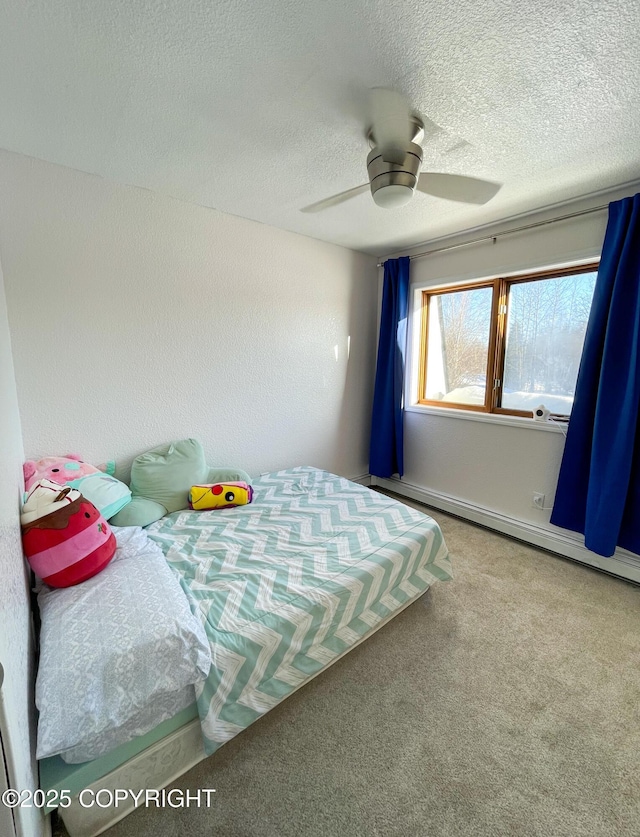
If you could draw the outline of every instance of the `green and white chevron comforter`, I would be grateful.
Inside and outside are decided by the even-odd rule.
[[[147,528],[150,537],[157,542],[199,609],[211,645],[213,662],[208,679],[196,690],[206,752],[211,754],[424,592],[435,581],[451,578],[451,565],[439,526],[429,517],[394,500],[320,469],[301,467],[265,475],[254,482],[254,500],[249,506],[204,512],[188,511],[173,513]]]

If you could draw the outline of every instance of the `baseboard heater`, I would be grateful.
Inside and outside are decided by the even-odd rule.
[[[586,549],[580,536],[560,530],[555,531],[507,516],[472,503],[411,484],[396,478],[383,478],[371,476],[369,484],[373,487],[378,486],[407,499],[411,499],[426,506],[443,511],[558,555],[574,560],[633,583],[640,585],[640,557],[619,548],[611,558],[604,558]]]

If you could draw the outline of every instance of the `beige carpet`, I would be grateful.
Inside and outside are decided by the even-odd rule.
[[[108,831],[109,837],[392,837],[483,837],[487,835],[591,837],[640,834],[640,589],[435,511],[431,513],[441,525],[453,559],[455,580],[439,584],[377,634],[178,781],[176,788],[216,787],[213,808],[187,811],[139,810]]]

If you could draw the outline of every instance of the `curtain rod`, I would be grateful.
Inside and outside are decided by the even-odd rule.
[[[595,207],[575,212],[554,218],[525,225],[520,227],[507,230],[490,235],[481,237],[468,241],[449,245],[418,253],[408,257],[412,260],[449,250],[472,245],[485,241],[491,241],[495,242],[497,238],[507,235],[543,226],[565,220],[601,211],[608,209],[609,203]],[[383,267],[386,262],[382,261],[377,264],[378,268]]]

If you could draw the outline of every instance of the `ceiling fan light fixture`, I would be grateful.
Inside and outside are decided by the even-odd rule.
[[[370,91],[370,99],[372,120],[365,135],[371,149],[367,159],[368,182],[316,202],[300,210],[306,213],[315,213],[341,204],[361,194],[369,188],[377,206],[387,209],[397,208],[409,204],[415,191],[438,198],[478,205],[482,205],[492,199],[501,187],[500,183],[467,176],[447,173],[422,171],[423,151],[421,144],[424,137],[424,124],[419,115],[412,111],[406,98],[396,91],[383,88],[375,88]]]
[[[380,207],[388,209],[398,208],[409,203],[414,193],[414,189],[409,186],[398,184],[390,184],[379,188],[372,194],[374,202]]]
[[[397,208],[406,204],[410,201],[414,193],[422,161],[422,150],[420,146],[409,142],[400,162],[392,162],[384,159],[384,154],[379,147],[374,147],[369,154],[367,160],[367,166],[371,187],[371,192],[375,203],[380,207],[390,209]]]

